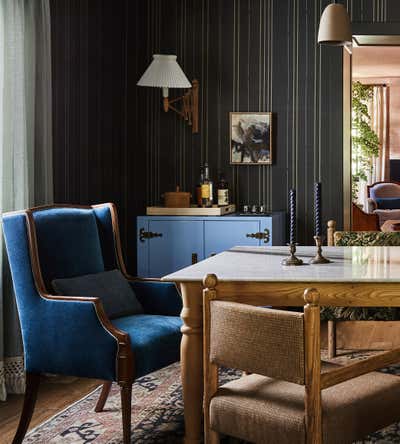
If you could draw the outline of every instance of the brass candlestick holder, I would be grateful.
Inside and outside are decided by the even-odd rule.
[[[287,245],[290,247],[290,257],[286,258],[287,259],[282,260],[282,265],[292,266],[296,266],[303,265],[303,261],[295,256],[296,248],[297,244],[292,242]]]
[[[331,262],[329,259],[325,258],[322,254],[322,247],[323,237],[321,236],[314,236],[314,238],[317,248],[317,253],[314,258],[310,260],[309,264],[326,264]]]

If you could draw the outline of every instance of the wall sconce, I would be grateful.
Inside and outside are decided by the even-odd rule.
[[[198,133],[198,98],[199,82],[195,79],[191,84],[176,60],[177,55],[163,55],[155,54],[151,63],[136,85],[140,86],[157,87],[162,88],[163,102],[163,108],[166,113],[170,110],[175,112],[187,121],[192,128],[192,133]],[[182,96],[171,99],[169,97],[169,88],[189,88]],[[181,109],[176,108],[175,103],[182,102]]]
[[[350,18],[344,5],[336,3],[332,3],[325,8],[321,16],[318,34],[318,43],[334,46],[343,46],[347,47],[352,45],[352,34]]]

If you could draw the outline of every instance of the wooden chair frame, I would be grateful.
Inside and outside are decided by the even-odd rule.
[[[379,181],[367,186],[367,197],[370,198],[370,190],[377,185],[382,184],[392,184],[399,185],[400,187],[400,182],[394,181]]]
[[[118,349],[116,359],[117,379],[121,392],[123,435],[123,444],[131,443],[131,409],[132,385],[135,379],[135,361],[128,334],[115,327],[110,321],[104,310],[101,300],[97,297],[62,296],[49,294],[44,282],[41,270],[35,224],[33,213],[40,211],[57,208],[70,208],[91,209],[103,207],[108,207],[111,213],[115,250],[118,266],[126,279],[130,281],[161,281],[157,279],[139,279],[128,274],[123,258],[116,206],[112,203],[108,203],[90,206],[65,204],[56,204],[36,207],[18,212],[25,214],[28,234],[30,256],[35,284],[40,297],[50,300],[77,301],[91,302],[94,306],[99,320],[103,326],[116,340],[118,344]],[[40,381],[40,375],[26,373],[26,387],[24,404],[16,434],[13,440],[13,444],[21,444],[28,429],[33,413]],[[101,393],[95,408],[95,412],[101,412],[107,400],[113,381],[104,381]]]
[[[304,299],[306,304],[304,308],[305,348],[305,407],[306,429],[306,444],[322,444],[322,416],[321,391],[325,389],[378,369],[400,361],[400,348],[389,351],[321,374],[320,339],[320,317],[319,294],[315,288],[307,288],[304,292]],[[218,388],[218,365],[210,363],[210,323],[211,303],[216,300],[230,300],[229,295],[219,299],[217,290],[218,280],[215,274],[208,274],[203,281],[203,313],[204,331],[203,336],[204,346],[204,424],[205,444],[219,444],[219,434],[211,429],[209,411],[210,402]],[[235,300],[234,295],[231,295],[231,301]]]

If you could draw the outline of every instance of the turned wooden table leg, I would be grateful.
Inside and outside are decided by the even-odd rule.
[[[184,408],[185,432],[185,444],[189,444],[200,443],[202,435],[202,414],[203,392],[203,333],[202,326],[203,322],[202,303],[202,287],[201,283],[182,283],[181,287],[183,302],[183,307],[181,315],[184,325],[182,326],[181,359],[181,373],[183,390]]]

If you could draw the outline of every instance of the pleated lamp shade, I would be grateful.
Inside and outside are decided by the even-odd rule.
[[[331,4],[326,7],[321,16],[318,35],[318,43],[336,46],[343,46],[352,43],[352,34],[350,18],[344,5],[336,3],[335,4]]]
[[[153,56],[153,60],[145,72],[137,83],[138,86],[144,86],[166,88],[191,88],[191,84],[176,60],[178,56],[174,55],[163,55],[155,54]]]

